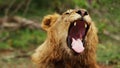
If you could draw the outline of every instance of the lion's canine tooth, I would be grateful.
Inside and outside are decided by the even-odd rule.
[[[85,24],[85,28],[87,28],[87,24]]]
[[[74,26],[76,26],[76,22],[74,22]]]

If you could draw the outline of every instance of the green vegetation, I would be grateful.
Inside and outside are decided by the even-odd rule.
[[[38,30],[33,30],[35,31],[28,29],[23,29],[25,30],[14,31],[16,32],[11,32],[5,31],[0,34],[1,41],[2,40],[4,41],[0,43],[0,49],[15,48],[20,48],[25,49],[31,46],[32,45],[37,45],[41,44],[44,40],[46,36],[45,32]]]
[[[9,0],[3,1],[5,0],[0,0],[0,16],[3,17],[4,17],[5,13],[5,11],[12,2],[13,1],[15,1],[13,5],[9,8],[9,11],[7,15],[10,16],[18,15],[29,18],[30,19],[35,19],[39,21],[43,18],[44,15],[51,14],[55,12],[61,13],[70,8],[73,8],[78,7],[87,9],[95,22],[96,25],[98,29],[99,40],[100,42],[98,46],[97,55],[97,59],[100,64],[111,65],[115,66],[113,67],[116,68],[120,68],[120,43],[120,10],[119,5],[120,7],[120,1],[118,0],[80,0],[44,0],[25,0],[25,2],[22,0]],[[31,30],[26,28],[24,29],[23,29],[15,31],[8,31],[0,30],[0,49],[18,49],[25,50],[30,48],[33,47],[35,48],[44,41],[46,37],[46,33],[44,31],[40,30]],[[27,8],[26,9],[26,4],[28,4],[29,2],[30,1],[30,4],[29,4]],[[19,9],[18,7],[18,6],[23,3],[23,4]]]

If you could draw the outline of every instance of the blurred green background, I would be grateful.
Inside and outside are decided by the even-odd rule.
[[[120,25],[120,1],[118,0],[0,0],[0,25],[1,25],[5,22],[7,22],[3,20],[7,17],[8,18],[15,16],[19,16],[25,18],[29,20],[33,20],[37,21],[39,25],[43,17],[43,16],[57,12],[57,13],[61,13],[68,9],[79,8],[77,7],[87,9],[96,25],[98,29],[99,41],[97,52],[97,60],[101,68],[120,68]],[[35,68],[35,67],[30,60],[30,57],[29,57],[33,52],[35,48],[36,48],[45,40],[46,36],[46,32],[42,31],[44,30],[34,29],[30,29],[26,27],[15,30],[2,28],[2,26],[0,26],[0,68]]]

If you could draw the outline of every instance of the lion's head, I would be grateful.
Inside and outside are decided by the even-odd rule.
[[[61,15],[57,14],[49,15],[45,17],[44,18],[42,22],[42,28],[47,31],[48,35],[48,38],[53,39],[54,39],[54,43],[56,40],[56,43],[60,46],[62,45],[64,48],[71,52],[71,51],[78,54],[83,52],[86,51],[84,50],[88,48],[90,49],[92,45],[96,44],[97,43],[96,30],[96,29],[93,22],[92,22],[91,18],[88,13],[85,9],[73,9],[75,10],[69,9],[71,10],[68,10]],[[91,43],[92,41],[96,41],[95,43]]]

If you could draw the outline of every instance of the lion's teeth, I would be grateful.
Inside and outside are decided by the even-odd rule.
[[[74,22],[74,26],[76,26],[76,22]]]
[[[87,28],[87,24],[85,24],[85,28]]]

